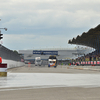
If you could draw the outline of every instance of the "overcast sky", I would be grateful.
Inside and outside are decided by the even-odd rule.
[[[0,19],[1,19],[0,23],[0,27],[7,27],[8,31],[2,30],[1,31],[2,35],[3,33],[3,37],[2,41],[3,45],[12,50],[32,49],[41,48],[70,48],[74,45],[68,45],[68,40],[74,38],[72,37],[77,37],[77,35],[81,35],[83,32],[87,32],[90,28],[93,28],[97,26],[100,22],[100,0],[0,0]]]

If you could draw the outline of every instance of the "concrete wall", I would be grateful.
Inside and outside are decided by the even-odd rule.
[[[10,60],[2,59],[2,63],[7,63],[7,68],[20,67],[25,65],[25,63],[17,61]]]

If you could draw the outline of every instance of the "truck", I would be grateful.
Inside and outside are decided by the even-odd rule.
[[[41,66],[42,63],[41,58],[42,57],[35,57],[35,66]]]
[[[56,55],[50,55],[48,61],[48,67],[52,67],[56,68],[57,66],[57,60]]]

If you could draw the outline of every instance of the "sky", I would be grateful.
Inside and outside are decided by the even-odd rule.
[[[77,35],[81,35],[83,32],[87,32],[89,29],[94,28],[99,24],[100,24],[100,0],[0,0],[0,20],[1,18],[0,24],[0,28],[2,28],[6,27],[8,30],[6,31],[2,29],[1,30],[2,35],[3,33],[3,38],[0,42],[3,45],[8,48],[12,50],[20,50],[48,48],[73,48],[75,45],[68,44],[68,40],[74,38],[72,37],[77,37]]]

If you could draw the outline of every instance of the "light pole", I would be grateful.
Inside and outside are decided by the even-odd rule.
[[[5,29],[3,30],[7,31],[7,28],[0,28],[0,41],[3,37],[1,36],[4,34],[1,34],[1,29]],[[1,22],[1,18],[0,20]]]
[[[7,28],[0,28],[1,29],[5,29],[3,30],[7,31]]]
[[[1,34],[1,30],[0,31],[0,41],[3,37],[1,36],[4,34]],[[7,30],[7,28],[0,28],[0,29],[4,29],[6,32]]]

